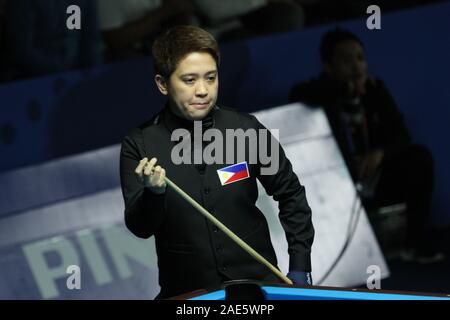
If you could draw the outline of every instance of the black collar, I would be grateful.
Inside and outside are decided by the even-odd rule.
[[[165,107],[162,111],[163,119],[165,126],[169,129],[170,133],[176,129],[183,128],[193,132],[194,128],[194,121],[185,119],[180,117],[173,112],[167,103]],[[202,126],[202,130],[203,132],[210,128],[213,128],[215,125],[215,114],[219,108],[216,104],[210,111],[206,117],[201,120]]]

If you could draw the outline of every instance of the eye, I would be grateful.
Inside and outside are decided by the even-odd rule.
[[[208,76],[207,79],[208,82],[214,82],[216,78],[216,76]]]
[[[183,79],[183,82],[187,84],[192,84],[196,81],[195,80],[194,78],[187,78]]]

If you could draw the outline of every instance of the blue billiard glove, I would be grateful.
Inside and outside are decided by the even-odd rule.
[[[287,275],[287,276],[294,284],[307,285],[311,285],[313,284],[311,274],[310,272],[298,271],[290,271]]]

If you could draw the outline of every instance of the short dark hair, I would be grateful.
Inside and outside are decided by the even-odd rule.
[[[217,66],[219,66],[220,58],[220,53],[218,43],[210,33],[198,27],[192,26],[175,26],[161,33],[155,40],[152,47],[152,54],[156,73],[168,77],[175,71],[180,61],[187,55],[193,52],[208,52],[215,59]]]
[[[362,41],[354,34],[348,30],[337,27],[335,29],[331,30],[324,34],[321,41],[320,47],[320,51],[321,59],[323,63],[328,63],[332,62],[335,47],[339,44],[346,41],[354,41],[358,43],[364,48]]]

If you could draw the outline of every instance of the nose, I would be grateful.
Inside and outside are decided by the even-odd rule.
[[[196,86],[195,91],[196,96],[203,97],[207,96],[208,92],[207,87],[204,82],[205,81],[198,81]]]

